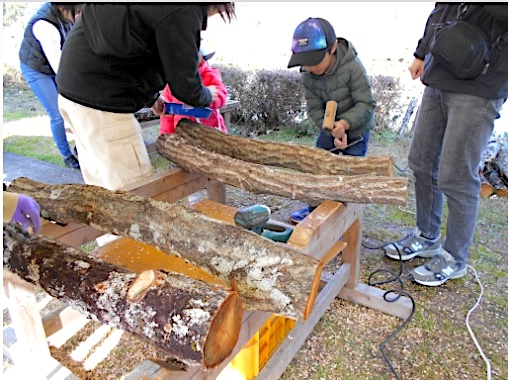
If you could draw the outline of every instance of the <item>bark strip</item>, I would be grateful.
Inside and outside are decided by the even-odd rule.
[[[199,173],[216,180],[258,194],[272,194],[302,201],[312,205],[317,205],[326,200],[359,203],[376,203],[396,205],[403,205],[407,204],[408,188],[408,179],[401,177],[390,177],[359,175],[320,175],[290,171],[247,162],[190,145],[188,141],[176,135],[160,135],[156,144],[158,153],[185,169],[189,171]]]
[[[19,177],[10,183],[9,190],[31,196],[39,203],[43,217],[62,223],[75,222],[89,225],[99,230],[134,239],[156,247],[161,251],[181,257],[193,264],[219,277],[227,284],[235,284],[245,309],[272,312],[296,319],[303,319],[318,261],[286,245],[276,243],[244,229],[209,217],[198,211],[176,204],[162,202],[121,191],[111,191],[97,186],[72,184],[64,185],[51,185]]]
[[[187,140],[189,144],[243,161],[292,169],[308,173],[323,175],[366,175],[393,176],[393,163],[391,157],[358,157],[338,155],[323,149],[309,147],[293,144],[262,141],[225,134],[213,129],[192,122],[186,119],[182,119],[175,130],[175,134]]]
[[[3,266],[29,282],[41,287],[54,297],[65,302],[86,316],[100,322],[132,333],[148,341],[170,355],[190,365],[199,365],[206,369],[215,367],[230,355],[238,339],[242,318],[241,301],[237,293],[224,286],[215,286],[174,273],[148,270],[139,274],[117,266],[79,250],[39,235],[29,235],[14,224],[4,224],[3,243]],[[134,289],[136,297],[130,297]]]

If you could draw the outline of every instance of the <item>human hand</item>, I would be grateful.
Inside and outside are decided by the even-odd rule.
[[[34,198],[22,194],[18,194],[18,201],[13,215],[11,221],[15,222],[21,225],[24,229],[28,231],[30,227],[33,227],[34,232],[38,232],[40,228],[41,223],[40,216],[40,207]]]
[[[424,61],[416,57],[408,68],[409,71],[413,80],[419,78],[423,73],[424,65]]]
[[[207,86],[207,88],[210,92],[212,96],[212,102],[214,102],[218,97],[218,92],[216,86],[210,85],[212,86]]]
[[[340,119],[342,120],[336,121],[335,120],[333,128],[332,132],[332,136],[334,137],[334,146],[338,149],[345,149],[347,146],[347,136],[345,131],[349,129],[349,125],[348,122],[344,119]]]
[[[167,103],[167,101],[163,95],[161,94],[152,106],[151,109],[154,114],[158,116],[164,115],[166,111],[165,108],[165,103]]]

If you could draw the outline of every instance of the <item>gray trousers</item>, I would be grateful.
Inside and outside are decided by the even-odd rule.
[[[433,239],[440,235],[444,196],[447,196],[448,214],[446,229],[446,237],[443,247],[460,262],[466,262],[469,256],[469,248],[472,242],[478,212],[480,184],[478,170],[482,152],[488,141],[493,129],[495,119],[499,117],[499,112],[505,99],[490,99],[426,87],[424,91],[421,104],[416,117],[413,136],[409,154],[409,165],[415,177],[416,205],[416,223],[423,236]]]

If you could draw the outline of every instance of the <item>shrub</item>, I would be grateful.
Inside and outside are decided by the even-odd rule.
[[[30,90],[28,85],[24,79],[19,69],[9,65],[3,64],[3,85],[4,89],[7,88],[18,88],[24,90]]]
[[[402,86],[399,78],[391,76],[375,75],[370,77],[373,92],[377,103],[375,113],[375,129],[380,130],[393,130],[397,129],[399,124],[398,120],[403,116],[404,105],[402,103],[402,98],[403,86]]]
[[[262,134],[271,129],[276,129],[282,125],[291,127],[297,125],[304,113],[305,103],[303,89],[300,83],[300,74],[292,71],[284,70],[268,70],[244,71],[236,67],[224,66],[215,66],[220,70],[223,81],[229,88],[230,98],[241,102],[239,108],[232,113],[231,121],[235,124],[248,128],[248,134]]]
[[[226,66],[217,66],[221,72],[224,83],[229,87],[231,99],[240,100],[240,107],[232,113],[231,121],[238,126],[242,127],[244,134],[250,135],[263,134],[272,129],[277,129],[282,125],[294,128],[297,135],[316,135],[320,127],[306,119],[304,91],[300,81],[300,74],[294,71],[284,70],[268,70],[246,71],[236,67]],[[376,119],[375,130],[396,130],[403,115],[404,105],[402,101],[403,88],[399,78],[391,76],[377,75],[370,77],[377,104],[375,113]]]

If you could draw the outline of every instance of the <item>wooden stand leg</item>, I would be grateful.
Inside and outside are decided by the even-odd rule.
[[[351,265],[351,275],[345,287],[340,292],[338,297],[400,318],[405,319],[410,315],[412,308],[412,302],[408,297],[402,296],[396,302],[386,302],[383,297],[385,291],[375,287],[359,283],[359,273],[361,249],[361,242],[362,230],[360,217],[351,224],[348,230],[344,233],[343,238],[348,244],[342,255],[343,262]]]
[[[209,199],[219,203],[224,204],[226,203],[226,188],[224,183],[219,182],[215,182],[214,184],[208,186],[207,189],[207,194]]]
[[[4,271],[4,286],[8,300],[8,309],[16,335],[18,349],[21,345],[21,350],[18,351],[22,353],[22,357],[17,358],[13,358],[16,362],[28,359],[45,359],[51,357],[45,333],[41,318],[38,311],[36,299],[34,291],[34,286],[12,273]]]

